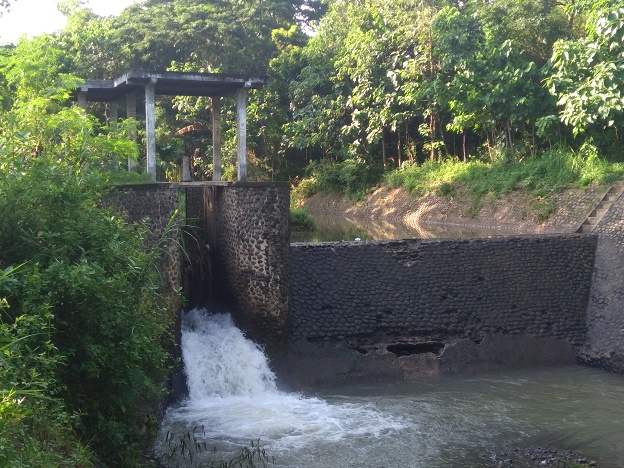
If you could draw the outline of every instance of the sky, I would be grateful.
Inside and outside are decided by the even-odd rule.
[[[57,9],[57,0],[11,0],[12,7],[10,12],[4,14],[0,21],[0,44],[16,42],[24,33],[31,37],[44,33],[49,33],[61,30],[65,24],[65,17]],[[89,0],[86,5],[97,14],[102,16],[117,15],[126,7],[136,2],[138,0]]]

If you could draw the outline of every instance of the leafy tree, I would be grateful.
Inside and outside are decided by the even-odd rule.
[[[294,148],[319,148],[326,154],[343,159],[353,156],[378,165],[376,154],[381,153],[381,158],[386,164],[388,143],[392,133],[398,134],[414,114],[415,76],[407,71],[417,57],[409,30],[411,22],[400,17],[399,12],[381,2],[372,1],[357,3],[341,1],[332,4],[317,33],[297,57],[300,63],[298,76],[292,83],[290,89],[293,105],[293,121],[287,125],[286,135]]]
[[[620,9],[600,15],[590,29],[588,37],[572,41],[560,41],[555,46],[552,59],[553,72],[548,81],[550,92],[556,96],[561,107],[560,117],[563,123],[571,126],[575,135],[592,132],[600,132],[613,138],[618,139],[618,131],[624,124],[624,9]]]
[[[237,2],[228,0],[206,2],[197,0],[153,0],[127,8],[116,18],[113,26],[126,69],[167,69],[172,62],[184,63],[191,62],[198,69],[202,68],[211,72],[244,73],[265,73],[269,61],[276,53],[271,35],[273,30],[281,28],[288,29],[295,21],[295,15],[301,11],[315,11],[305,9],[306,3],[301,4],[282,0]]]
[[[498,46],[509,40],[524,60],[535,63],[539,68],[548,61],[553,44],[559,39],[569,37],[570,29],[564,12],[556,0],[496,0],[479,9],[489,42]]]
[[[113,27],[114,19],[100,17],[87,8],[78,8],[69,11],[66,26],[59,34],[57,39],[59,48],[69,55],[72,60],[71,71],[75,76],[79,76],[84,79],[109,79],[117,76],[124,72],[124,57],[118,47],[118,35]]]

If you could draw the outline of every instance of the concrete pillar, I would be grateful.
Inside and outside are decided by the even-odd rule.
[[[246,99],[247,91],[244,87],[236,91],[237,125],[237,153],[238,181],[246,181],[247,177],[247,165],[246,154],[247,150],[246,145]]]
[[[77,95],[77,102],[78,106],[84,110],[86,110],[87,104],[87,96],[86,89],[84,90],[81,88]]]
[[[118,103],[116,102],[113,102],[109,103],[109,117],[108,115],[109,124],[112,130],[117,130],[118,118]]]
[[[190,164],[190,158],[189,156],[185,154],[182,158],[182,181],[185,182],[191,181]]]
[[[133,122],[128,129],[128,137],[131,141],[136,142],[137,138],[136,127],[135,128],[136,120],[136,93],[132,92],[126,95],[126,117],[133,120]],[[135,160],[131,158],[128,158],[128,171],[133,171],[138,172],[138,166]]]
[[[220,181],[222,173],[222,165],[221,161],[222,149],[221,117],[221,97],[212,97],[212,107],[211,111],[213,140],[213,181]]]
[[[156,181],[156,155],[155,132],[155,82],[151,82],[145,86],[145,100],[146,122],[146,164],[147,172],[152,181]]]

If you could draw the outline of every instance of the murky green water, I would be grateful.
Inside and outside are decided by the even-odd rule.
[[[362,240],[370,240],[444,238],[459,238],[486,237],[515,234],[513,232],[461,227],[463,226],[427,224],[408,224],[397,221],[368,220],[331,216],[313,216],[317,227],[313,232],[291,232],[291,242],[318,242],[341,241],[352,241],[358,238]]]
[[[624,377],[585,367],[570,367],[544,370],[531,370],[469,378],[447,378],[411,384],[390,384],[336,389],[318,394],[330,404],[343,402],[372,404],[381,413],[394,415],[406,422],[406,427],[382,437],[357,438],[334,448],[335,455],[342,458],[338,465],[331,455],[309,458],[309,466],[411,466],[434,467],[491,466],[493,454],[505,446],[524,447],[539,445],[582,451],[601,466],[624,467]],[[319,453],[332,452],[320,447]],[[296,462],[284,460],[286,466]]]

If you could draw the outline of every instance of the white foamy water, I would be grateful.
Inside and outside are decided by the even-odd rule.
[[[220,314],[207,317],[202,310],[194,309],[185,314],[182,324],[182,346],[185,372],[189,389],[190,404],[197,404],[215,397],[250,397],[276,392],[275,378],[261,349],[254,343],[246,339],[241,331],[236,327],[228,314]]]
[[[190,397],[180,406],[168,410],[162,426],[181,433],[194,429],[197,437],[226,452],[248,444],[252,440],[259,440],[275,457],[283,450],[301,449],[310,444],[335,443],[345,438],[362,437],[371,438],[400,430],[407,425],[403,418],[381,413],[370,403],[340,403],[330,404],[319,398],[311,398],[298,394],[279,391],[276,386],[274,373],[270,369],[267,359],[259,346],[246,338],[227,314],[207,316],[204,311],[195,309],[185,314],[182,325],[182,351]]]

